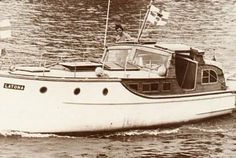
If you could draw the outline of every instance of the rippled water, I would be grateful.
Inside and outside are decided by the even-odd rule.
[[[177,127],[164,128],[148,130],[138,130],[108,134],[77,137],[20,133],[11,133],[2,131],[0,139],[0,157],[23,157],[54,157],[58,158],[85,157],[189,157],[236,157],[236,113],[230,115],[196,123],[184,125]],[[40,58],[47,59],[63,58],[65,61],[68,57],[83,60],[84,58],[95,59],[101,57],[103,45],[106,16],[107,0],[0,0],[0,16],[10,18],[12,25],[13,38],[0,41],[0,47],[4,47],[8,50],[8,54],[3,58],[10,58],[11,64],[30,63]],[[236,0],[159,0],[154,2],[155,5],[168,11],[171,13],[168,24],[164,27],[157,28],[150,26],[148,30],[144,32],[143,38],[166,42],[181,43],[185,43],[197,47],[206,51],[206,56],[210,58],[215,55],[217,60],[222,62],[226,73],[232,71],[236,71]],[[136,38],[140,22],[140,12],[143,17],[149,0],[111,0],[111,7],[107,42],[112,43],[115,37],[114,24],[120,22],[124,25],[127,32]]]

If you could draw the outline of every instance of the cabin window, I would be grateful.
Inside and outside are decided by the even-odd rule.
[[[151,83],[151,91],[158,91],[158,83]]]
[[[142,86],[142,91],[145,92],[157,92],[158,90],[158,83],[143,83]]]
[[[110,49],[106,55],[106,56],[104,61],[107,62],[112,62],[117,64],[123,67],[124,67],[126,62],[128,61],[132,61],[130,60],[132,59],[134,54],[133,54],[131,49],[126,49],[122,48],[124,49]]]
[[[171,89],[171,83],[165,82],[167,83],[163,83],[163,90],[166,91],[170,91]]]
[[[135,63],[133,64],[139,65],[137,66],[153,69],[158,69],[159,66],[165,63],[166,63],[169,57],[168,55],[164,55],[164,54],[160,52],[161,53],[155,53],[147,51],[137,49],[136,52],[136,54],[133,62]]]
[[[151,90],[151,85],[149,84],[144,84],[142,85],[143,89],[143,92],[150,92]]]
[[[203,70],[202,75],[202,83],[213,83],[217,82],[217,73],[213,70]]]
[[[133,90],[138,91],[138,84],[132,83],[133,84],[129,84],[129,87]]]

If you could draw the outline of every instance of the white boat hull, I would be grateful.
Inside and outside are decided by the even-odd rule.
[[[0,98],[1,102],[0,109],[0,130],[10,130],[37,133],[54,133],[77,132],[85,132],[108,131],[113,130],[146,127],[185,122],[231,113],[235,106],[235,95],[230,92],[225,92],[209,93],[194,95],[185,95],[170,97],[163,97],[154,99],[142,97],[134,94],[129,91],[117,80],[105,81],[94,81],[86,80],[79,82],[70,80],[68,81],[62,79],[57,81],[45,80],[20,79],[14,78],[2,77],[0,80],[1,85],[7,84],[24,85],[24,90],[11,89],[1,86],[0,93]],[[46,93],[40,93],[39,89],[44,86],[48,88]],[[80,88],[80,93],[77,95],[74,94],[74,88]],[[102,92],[104,88],[108,88],[108,93],[105,97]]]

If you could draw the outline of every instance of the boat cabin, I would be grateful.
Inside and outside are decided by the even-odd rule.
[[[108,81],[121,82],[123,86],[133,93],[142,96],[153,97],[163,95],[174,95],[198,93],[218,91],[225,90],[226,88],[224,75],[222,69],[222,65],[218,62],[211,60],[206,60],[204,57],[204,52],[183,44],[162,44],[153,42],[145,43],[131,43],[119,43],[108,47],[104,54],[101,62],[80,62],[60,63],[51,69],[33,68],[23,67],[25,68],[17,67],[14,71],[10,71],[10,74],[15,75],[37,76],[39,79],[41,75],[45,78],[62,80],[95,81]],[[61,66],[64,68],[58,67],[56,66]]]
[[[225,89],[225,79],[223,74],[222,67],[218,62],[204,59],[204,52],[182,44],[160,44],[156,43],[140,44],[128,44],[123,43],[108,47],[107,51],[104,54],[102,61],[105,70],[112,72],[119,72],[124,74],[122,77],[122,83],[126,88],[135,93],[143,95],[158,95],[192,93],[200,92],[217,91]]]

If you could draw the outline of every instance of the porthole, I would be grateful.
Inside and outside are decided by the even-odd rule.
[[[108,93],[108,90],[109,89],[105,88],[103,90],[103,94],[105,97]]]
[[[40,90],[41,93],[46,93],[47,91],[47,87],[41,87]]]
[[[77,95],[80,93],[80,88],[77,88],[74,90],[74,94]]]

